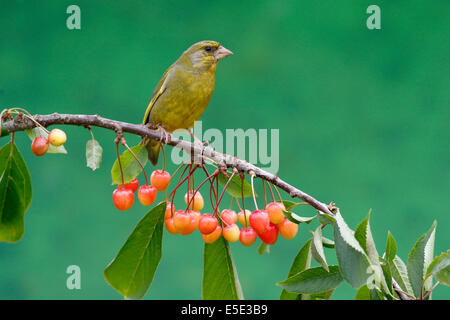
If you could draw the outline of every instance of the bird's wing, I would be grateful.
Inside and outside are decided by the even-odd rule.
[[[166,89],[167,80],[169,77],[174,68],[174,65],[173,65],[167,69],[158,83],[153,93],[145,113],[143,121],[143,124],[146,124],[149,120],[150,114],[152,110],[152,109],[159,97],[163,94]]]

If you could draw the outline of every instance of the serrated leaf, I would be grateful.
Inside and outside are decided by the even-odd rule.
[[[283,213],[288,220],[297,224],[301,223],[305,223],[308,224],[312,222],[312,219],[313,221],[315,217],[303,217],[299,216],[291,211],[283,210]]]
[[[311,259],[311,246],[312,238],[303,245],[297,254],[290,268],[287,278],[288,278],[310,267]],[[283,288],[280,296],[280,300],[297,300],[300,294],[287,292]]]
[[[16,242],[21,239],[24,233],[24,216],[32,201],[32,188],[30,175],[27,167],[19,151],[15,144],[11,149],[11,141],[0,149],[0,241],[12,242]]]
[[[102,154],[103,150],[101,146],[98,142],[97,140],[93,139],[87,141],[86,146],[86,157],[87,167],[91,168],[94,171],[99,168],[102,161]]]
[[[354,300],[371,300],[370,290],[367,285],[363,285],[365,286],[360,287],[357,292],[355,296]]]
[[[325,254],[323,248],[322,238],[321,225],[319,225],[314,232],[312,232],[313,237],[311,245],[311,249],[312,257],[328,272],[329,270],[328,265],[326,261]]]
[[[334,218],[331,216],[323,213],[319,211],[317,213],[317,218],[320,224],[325,225],[330,224],[335,222],[335,218]]]
[[[335,244],[333,240],[327,238],[322,235],[322,243],[324,247],[329,248],[334,248],[335,246]]]
[[[260,246],[258,247],[257,252],[259,255],[263,255],[265,253],[269,254],[270,252],[270,245],[265,244],[267,243],[261,242]]]
[[[162,243],[164,220],[164,214],[166,206],[165,201],[152,209],[141,219],[112,262],[108,265],[104,271],[104,277],[109,284],[122,295],[126,298],[133,299],[140,299],[145,295],[152,282],[157,268],[160,262],[162,254]]]
[[[434,243],[435,237],[436,221],[434,221],[431,227],[426,234],[422,235],[417,241],[410,252],[408,256],[407,265],[408,274],[411,285],[415,296],[420,298],[420,294],[423,280],[425,279],[427,269],[433,259],[434,253]],[[429,289],[433,280],[430,278],[425,282],[424,289],[425,291]]]
[[[341,273],[338,266],[329,266],[329,273],[321,267],[310,268],[298,273],[291,277],[277,284],[287,291],[304,294],[317,294],[334,289],[340,285],[343,280]]]
[[[429,266],[427,270],[427,274],[433,274],[436,280],[443,284],[447,286],[450,286],[450,250],[445,251],[447,252],[442,252],[441,255],[436,257]]]
[[[202,299],[207,300],[240,300],[244,299],[241,287],[228,243],[222,236],[212,244],[205,243],[204,252],[204,263],[202,289]]]
[[[324,292],[315,294],[302,294],[302,300],[329,300],[334,292],[336,290],[334,289]]]
[[[353,232],[347,225],[343,219],[339,211],[335,215],[337,221],[333,224],[334,230],[334,234],[335,248],[341,272],[345,280],[347,280],[353,288],[358,288],[366,284],[370,275],[371,265],[365,252],[355,237]]]
[[[393,278],[398,284],[402,290],[403,291],[409,293],[410,295],[414,295],[409,279],[406,266],[402,259],[400,257],[396,256],[395,257],[389,264],[391,271],[391,273]]]
[[[122,166],[124,178],[124,183],[128,183],[140,174],[142,170],[139,164],[131,153],[126,149],[120,157],[120,159]],[[130,148],[134,153],[141,163],[144,168],[148,160],[148,153],[144,145],[137,145]],[[120,168],[117,158],[113,166],[111,171],[112,179],[112,184],[122,184],[122,180]]]
[[[36,128],[24,130],[32,141],[37,137],[43,137],[48,140],[48,133],[43,129],[40,127],[34,127]],[[49,143],[49,147],[48,148],[47,153],[54,153],[67,154],[67,150],[65,149],[64,145],[58,146],[53,146],[53,145]]]
[[[252,197],[252,190],[251,185],[245,180],[247,179],[242,180],[240,176],[239,175],[235,175],[231,180],[228,185],[226,191],[229,194],[233,197],[240,198],[242,198],[242,181],[243,181],[244,197]],[[228,177],[226,177],[222,174],[217,175],[218,179],[218,180],[221,186],[224,187],[231,176],[231,172],[228,172]],[[256,191],[255,193],[255,197],[257,197]]]
[[[386,288],[391,296],[392,296],[394,292],[393,290],[392,279],[392,275],[390,265],[391,262],[380,258],[380,263],[383,273],[385,281],[385,290]]]
[[[392,261],[395,257],[397,252],[397,245],[395,240],[390,231],[388,231],[388,235],[386,243],[385,255],[385,259],[388,261]]]

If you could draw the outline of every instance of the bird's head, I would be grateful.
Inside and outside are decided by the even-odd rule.
[[[217,41],[202,41],[194,44],[183,53],[182,58],[191,64],[194,69],[202,71],[215,70],[217,65],[218,61],[232,54],[232,52],[219,44]]]

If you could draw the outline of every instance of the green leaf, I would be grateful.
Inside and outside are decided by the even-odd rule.
[[[252,197],[252,190],[251,186],[245,179],[243,180],[241,178],[239,175],[235,175],[231,180],[227,187],[226,192],[232,196],[232,197],[241,198],[242,196],[242,180],[243,184],[244,197]],[[231,176],[231,172],[228,172],[228,177],[226,177],[222,174],[218,174],[218,181],[223,188]],[[257,197],[256,191],[255,193],[255,197]]]
[[[233,262],[228,242],[222,237],[221,237],[212,244],[205,243],[204,252],[204,264],[202,290],[202,299],[207,300],[240,300],[244,299],[237,272]]]
[[[385,259],[388,261],[392,261],[395,257],[397,252],[397,245],[395,240],[390,231],[388,231],[388,235],[386,243],[385,255]]]
[[[139,164],[131,153],[127,150],[120,156],[120,157],[124,178],[124,183],[128,183],[140,174],[142,170]],[[144,168],[148,160],[148,154],[146,149],[144,145],[137,145],[131,148],[131,149],[141,163]],[[111,171],[112,179],[112,184],[122,184],[122,180],[120,168],[117,158],[113,166]]]
[[[334,292],[336,290],[334,289],[324,292],[315,294],[302,294],[302,300],[329,300]]]
[[[296,203],[292,201],[287,200],[283,200],[283,205],[284,205],[286,210],[288,211],[295,207],[296,205]]]
[[[392,275],[390,265],[391,262],[380,258],[380,263],[383,273],[386,284],[385,288],[389,293],[392,296],[394,292],[393,290],[392,279]]]
[[[45,130],[40,127],[34,127],[36,128],[24,130],[32,141],[37,137],[43,137],[47,139],[48,139],[48,134]],[[50,144],[48,148],[47,153],[54,153],[67,154],[67,151],[63,145],[57,147]]]
[[[346,280],[355,288],[360,288],[361,286],[366,284],[368,279],[371,274],[371,265],[365,252],[359,243],[355,238],[353,231],[349,228],[343,219],[339,211],[335,215],[337,221],[333,224],[334,230],[334,234],[335,248],[341,272],[345,280]]]
[[[290,211],[283,210],[283,212],[286,218],[292,222],[297,223],[295,224],[304,223],[309,224],[313,219],[314,221],[315,216],[313,217],[302,217]]]
[[[21,239],[24,233],[24,216],[32,201],[32,188],[30,175],[27,167],[19,151],[15,145],[11,148],[10,142],[0,149],[0,241],[12,242],[16,242]]]
[[[407,266],[408,274],[413,291],[416,297],[420,297],[421,287],[426,274],[427,269],[433,259],[434,253],[434,243],[435,237],[436,221],[434,221],[431,227],[426,234],[422,235],[417,241],[410,252],[408,258],[407,262]],[[427,290],[431,287],[432,280],[430,277],[425,283],[424,289]]]
[[[440,256],[436,257],[433,261],[429,266],[427,270],[427,274],[433,274],[433,275],[436,279],[436,280],[445,285],[450,286],[450,250],[445,251],[447,252],[442,252]]]
[[[312,238],[303,245],[295,257],[288,274],[287,278],[291,277],[300,272],[310,267],[311,259],[311,248]],[[295,293],[290,293],[283,289],[280,296],[280,300],[297,300],[299,297],[299,295]]]
[[[338,266],[329,266],[329,273],[321,267],[310,268],[298,273],[291,277],[277,284],[287,291],[290,292],[312,294],[317,294],[334,289],[340,285],[343,280],[341,273]]]
[[[162,243],[164,220],[164,214],[166,206],[165,201],[150,211],[142,218],[126,241],[113,261],[108,265],[104,271],[104,277],[109,284],[122,295],[126,298],[135,299],[140,299],[145,295],[153,280],[157,268],[160,262],[162,254]]]
[[[91,168],[93,171],[99,168],[102,161],[102,156],[103,150],[97,140],[93,139],[87,141],[86,146],[86,155],[87,167]]]
[[[335,246],[335,245],[334,241],[323,236],[322,237],[322,242],[324,247],[329,248],[334,248]]]
[[[311,232],[313,236],[311,247],[312,258],[313,257],[328,273],[329,269],[326,260],[323,248],[322,239],[321,225],[320,225],[316,228],[315,232]]]
[[[269,254],[270,252],[270,245],[265,244],[267,243],[261,242],[260,246],[258,248],[257,252],[259,255],[263,255],[265,253]]]
[[[319,211],[317,213],[317,218],[320,224],[325,225],[336,222],[335,221],[335,218],[334,218],[331,216],[323,213]]]
[[[403,291],[409,293],[410,295],[414,295],[409,279],[407,269],[405,264],[401,258],[397,256],[395,256],[395,257],[389,264],[391,270],[390,270],[393,278],[398,284],[402,290]]]

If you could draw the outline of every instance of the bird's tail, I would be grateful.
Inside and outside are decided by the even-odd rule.
[[[152,139],[144,138],[140,144],[145,145],[145,146],[148,152],[148,158],[155,167],[158,161],[160,149],[160,142],[156,141]]]

